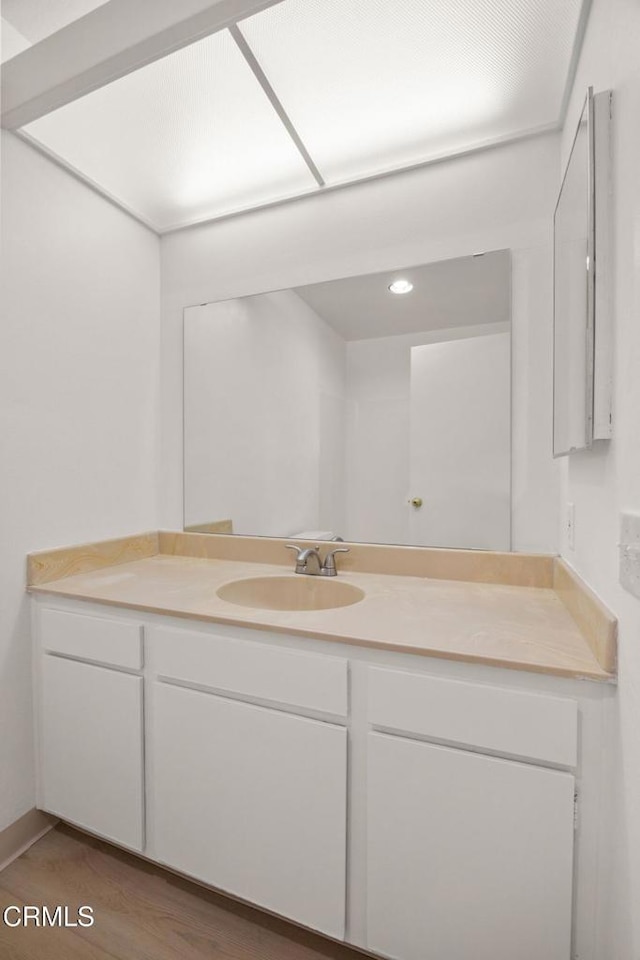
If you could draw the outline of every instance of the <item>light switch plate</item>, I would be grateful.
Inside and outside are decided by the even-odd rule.
[[[620,560],[620,568],[619,577],[621,585],[628,591],[640,599],[640,515],[625,514],[621,515],[621,535],[619,548]]]

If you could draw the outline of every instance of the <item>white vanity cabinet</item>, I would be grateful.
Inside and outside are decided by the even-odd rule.
[[[150,631],[149,646],[154,679],[149,737],[154,856],[161,862],[202,881],[338,939],[345,937],[347,717],[347,662],[341,659],[325,658],[194,631],[160,628]]]
[[[37,727],[40,757],[38,783],[40,807],[96,834],[138,851],[144,848],[143,703],[143,678],[134,672],[142,669],[142,627],[134,622],[98,618],[64,610],[42,608],[38,615],[36,675],[38,702]]]
[[[201,882],[379,956],[403,960],[600,960],[594,934],[601,821],[605,685],[381,650],[216,623],[195,623],[156,614],[133,617],[130,612],[48,597],[34,600],[40,807]]]
[[[369,780],[367,890],[368,898],[367,947],[375,953],[404,960],[509,960],[566,960],[570,957],[574,778],[568,774],[425,743],[373,733],[369,737]]]
[[[576,701],[376,669],[370,671],[367,746],[367,949],[399,960],[541,960],[570,960],[571,940],[575,779],[571,772],[538,764],[576,764],[577,708]],[[508,760],[493,754],[506,751]]]

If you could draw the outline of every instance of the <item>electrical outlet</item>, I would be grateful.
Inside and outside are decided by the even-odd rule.
[[[566,514],[566,531],[567,545],[571,550],[575,550],[575,504],[571,502],[567,503]]]

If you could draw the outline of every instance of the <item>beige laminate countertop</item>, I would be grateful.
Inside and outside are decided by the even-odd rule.
[[[293,575],[291,566],[160,554],[30,587],[30,591],[178,617],[229,624],[441,658],[468,661],[547,674],[603,680],[614,679],[602,667],[573,618],[553,589],[349,571],[338,573],[339,580],[358,586],[365,592],[365,599],[351,606],[317,611],[278,611],[242,607],[219,598],[215,593],[222,584],[242,578]]]

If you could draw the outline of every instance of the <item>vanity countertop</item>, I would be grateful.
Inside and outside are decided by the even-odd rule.
[[[609,681],[615,677],[600,664],[589,642],[556,591],[550,588],[343,570],[337,579],[361,588],[365,593],[364,600],[347,607],[308,611],[267,610],[244,607],[220,599],[215,593],[222,584],[243,578],[294,575],[290,565],[158,554],[30,585],[29,591],[171,616],[241,626],[434,657],[475,662],[554,675]]]

